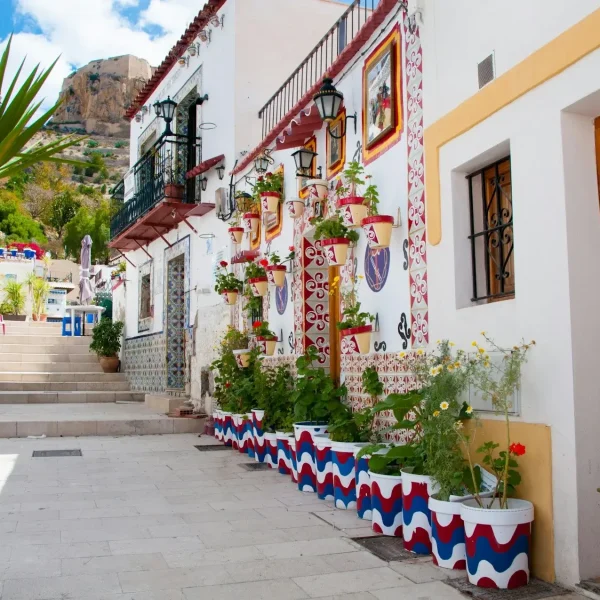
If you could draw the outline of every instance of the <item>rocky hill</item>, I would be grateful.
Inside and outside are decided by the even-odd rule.
[[[122,117],[124,112],[152,74],[153,70],[147,61],[130,55],[116,57],[93,61],[74,72],[64,80],[60,96],[62,104],[52,120],[51,125],[56,131],[71,131],[125,139],[129,139],[129,122]]]

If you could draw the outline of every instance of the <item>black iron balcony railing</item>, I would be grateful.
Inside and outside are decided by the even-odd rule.
[[[122,180],[112,191],[113,201],[120,207],[111,220],[111,240],[116,237],[165,198],[173,198],[183,203],[199,203],[201,199],[200,183],[196,179],[186,180],[186,173],[202,161],[201,150],[201,139],[189,140],[186,136],[163,135],[152,147],[134,166],[131,171],[134,181],[134,190],[133,197],[125,203],[125,184]]]
[[[277,124],[323,76],[346,47],[357,35],[373,11],[379,4],[381,0],[354,0],[349,7],[298,67],[264,106],[259,110],[259,116],[262,120],[262,133],[263,139]]]

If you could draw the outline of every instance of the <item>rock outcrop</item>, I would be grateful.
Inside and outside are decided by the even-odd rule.
[[[153,70],[147,61],[131,55],[126,55],[102,60],[95,60],[73,73],[64,80],[60,96],[62,103],[51,123],[64,131],[76,131],[125,138],[129,138],[129,123],[123,117],[124,112],[152,74]]]

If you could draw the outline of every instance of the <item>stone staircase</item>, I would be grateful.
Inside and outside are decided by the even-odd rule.
[[[124,373],[108,374],[103,372],[96,356],[89,349],[91,337],[61,337],[61,324],[6,322],[6,336],[0,335],[0,437],[10,437],[78,435],[114,435],[200,432],[203,424],[200,420],[172,419],[152,406],[144,405],[145,394],[131,391]]]

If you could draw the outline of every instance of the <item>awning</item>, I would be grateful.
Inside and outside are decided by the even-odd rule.
[[[315,103],[301,110],[298,116],[291,121],[290,125],[286,127],[278,137],[276,144],[276,150],[280,150],[304,146],[305,140],[313,136],[314,132],[322,127],[323,123]]]
[[[208,159],[204,161],[186,173],[186,179],[191,179],[196,177],[202,174],[218,164],[223,161],[224,161],[225,157],[222,153],[221,155]]]

